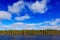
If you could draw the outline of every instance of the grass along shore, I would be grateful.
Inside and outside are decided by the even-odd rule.
[[[27,36],[32,35],[60,35],[60,31],[56,30],[0,30],[0,35],[24,35],[26,36],[29,35]]]

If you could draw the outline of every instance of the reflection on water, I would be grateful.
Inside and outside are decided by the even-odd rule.
[[[0,36],[0,40],[60,40],[60,36],[56,35],[56,36],[47,35],[49,36],[9,36],[5,35],[7,36],[1,35]]]

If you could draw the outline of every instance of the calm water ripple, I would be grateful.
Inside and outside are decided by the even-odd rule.
[[[7,36],[9,35],[3,36],[5,35],[0,35],[0,40],[60,40],[60,36],[58,35],[53,36],[49,35],[45,36],[9,36],[11,35]]]

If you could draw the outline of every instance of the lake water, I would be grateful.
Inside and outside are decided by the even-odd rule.
[[[0,35],[0,40],[60,40],[60,35],[56,35],[54,36],[50,35],[42,36],[9,36],[11,35],[7,36],[9,35],[3,36],[5,35]]]

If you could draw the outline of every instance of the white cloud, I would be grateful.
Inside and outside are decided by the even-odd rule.
[[[52,30],[56,29],[54,30],[60,30],[60,26],[59,22],[60,24],[60,19],[58,18],[50,21],[44,22],[40,25],[45,24],[39,28],[43,30],[50,29],[54,29]]]
[[[27,24],[20,22],[16,22],[18,23],[14,23],[8,26],[9,25],[4,25],[0,26],[1,29],[0,30],[28,30],[37,29],[33,26],[36,26],[36,24]]]
[[[44,23],[32,23],[32,24],[27,24],[22,22],[17,22],[10,25],[9,26],[3,25],[3,26],[0,26],[0,28],[2,28],[2,30],[32,30],[33,29],[33,30],[50,30],[53,29],[53,30],[60,30],[60,25],[58,25],[58,22],[60,23],[60,21],[59,21],[60,19],[55,19],[54,21],[51,21],[49,22],[49,21],[48,22],[44,22]],[[51,24],[51,22],[55,22],[56,24],[54,25]],[[58,22],[55,22],[57,20]],[[42,24],[45,24],[45,25],[42,25]],[[50,24],[50,25],[47,25],[47,24]],[[53,24],[54,24],[54,23]],[[51,25],[51,26],[50,25]]]
[[[47,5],[47,0],[41,0],[43,1],[38,2],[40,1],[37,1],[29,5],[28,3],[30,9],[34,11],[34,12],[45,13],[48,9],[46,3]]]
[[[27,14],[23,15],[25,16],[19,17],[14,18],[17,20],[23,20],[30,19],[30,16]]]
[[[58,19],[51,21],[50,25],[51,24],[52,25],[56,25],[60,23],[60,19],[58,17]]]
[[[25,10],[25,5],[29,7],[31,9],[29,10],[33,10],[31,11],[37,13],[37,12],[42,13],[44,13],[48,10],[47,5],[47,0],[43,0],[39,2],[40,1],[37,1],[33,3],[29,3],[25,2],[22,0],[23,1],[19,1],[13,4],[12,6],[8,6],[8,11],[14,13],[20,13],[24,8]]]
[[[55,25],[57,26],[40,26],[40,30],[60,30],[60,26],[59,26]]]
[[[0,21],[2,19],[6,19],[10,20],[11,18],[11,14],[9,12],[5,11],[0,11]]]
[[[15,31],[15,29],[18,30],[30,30],[35,29],[36,24],[28,24],[20,22],[16,22],[18,23],[14,23],[11,25],[14,29]]]
[[[48,24],[52,26],[53,26],[59,25],[60,21],[60,18],[56,18],[58,19],[54,19],[50,21],[43,22],[44,24]]]
[[[15,3],[14,2],[13,6],[8,6],[8,11],[14,13],[20,13],[24,7],[24,2],[23,1],[19,1]]]

